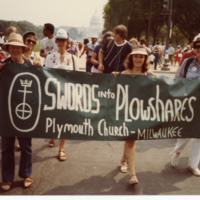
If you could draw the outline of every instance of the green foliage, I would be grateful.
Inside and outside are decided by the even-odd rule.
[[[83,33],[81,33],[83,32],[79,33],[78,29],[74,28],[70,28],[68,31],[69,37],[73,39],[74,40],[79,39],[83,37]]]
[[[175,0],[177,1],[172,1],[174,2],[173,9],[173,19],[174,25],[178,27],[178,28],[187,39],[191,42],[195,35],[200,32],[200,28],[199,24],[200,18],[199,11],[200,5],[200,1],[198,0],[194,0],[190,1],[186,0]]]
[[[163,41],[166,40],[167,34],[167,17],[168,11],[162,8],[163,0],[109,0],[104,9],[104,25],[105,31],[112,30],[115,26],[119,24],[123,24],[127,26],[129,31],[128,38],[135,37],[139,39],[147,36],[148,24],[150,22],[150,37],[153,43],[158,39]],[[199,22],[200,20],[199,10],[200,6],[200,0],[194,0],[190,1],[186,0],[173,0],[172,8],[173,10],[172,17],[172,21],[173,29],[171,41],[174,42],[181,42],[179,43],[191,42],[193,38],[200,30]],[[152,3],[152,12],[151,9],[151,1]]]
[[[0,31],[4,32],[5,36],[6,34],[6,30],[9,26],[13,26],[17,28],[18,32],[19,33],[23,35],[26,31],[31,31],[35,32],[38,38],[41,39],[44,37],[42,31],[42,27],[35,26],[35,25],[29,22],[25,21],[18,21],[20,22],[12,21],[8,21],[0,20]]]
[[[17,28],[19,34],[20,33],[22,35],[27,31],[31,31],[35,32],[39,40],[43,39],[44,37],[42,30],[43,30],[43,26],[36,26],[33,24],[29,22],[25,21],[18,21],[20,22],[12,21],[8,21],[0,20],[0,31],[4,32],[5,36],[6,34],[6,30],[9,26],[13,26]],[[61,27],[65,29],[69,29],[68,32],[69,36],[74,40],[81,39],[83,38],[83,33],[78,31],[78,29],[76,28],[63,27]],[[55,28],[55,33],[57,32],[58,28]],[[36,50],[37,48],[37,44],[35,48]]]
[[[35,52],[39,52],[41,47],[41,43],[39,42],[38,41],[33,50]]]
[[[129,31],[128,38],[135,37],[139,38],[146,33],[148,26],[148,21],[150,17],[150,11],[149,9],[150,5],[149,0],[110,0],[107,4],[104,9],[104,17],[105,21],[104,23],[104,27],[106,30],[110,30],[114,27],[119,24],[123,24],[127,26]],[[158,7],[160,8],[161,7],[160,0],[155,0],[153,1],[152,26],[152,33],[154,30],[154,36],[157,31],[158,27],[158,20],[159,16]]]

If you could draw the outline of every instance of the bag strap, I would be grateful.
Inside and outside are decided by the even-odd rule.
[[[75,67],[74,58],[72,54],[72,56],[73,68],[74,72],[75,71]]]
[[[186,78],[186,76],[188,69],[190,65],[194,59],[194,57],[190,58],[188,58],[188,59],[185,66],[184,70],[184,74],[183,77]]]
[[[120,49],[117,59],[116,65],[115,69],[116,67],[116,71],[120,70],[119,69],[119,66],[121,57],[121,53],[124,46]]]

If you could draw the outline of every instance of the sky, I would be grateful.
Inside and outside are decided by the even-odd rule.
[[[52,23],[55,27],[62,26],[84,27],[88,27],[90,22],[91,17],[93,16],[96,11],[100,19],[102,19],[102,27],[103,25],[103,8],[108,1],[109,0],[0,0],[1,10],[0,15],[0,19],[9,21],[11,20],[18,21],[22,21],[26,20],[36,25],[42,25],[45,23]]]

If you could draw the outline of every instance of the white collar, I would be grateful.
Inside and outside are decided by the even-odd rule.
[[[116,46],[120,47],[121,46],[125,45],[127,42],[127,40],[124,40],[124,43],[120,44],[119,44],[115,41],[114,41]]]

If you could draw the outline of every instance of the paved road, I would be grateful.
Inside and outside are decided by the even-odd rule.
[[[188,159],[189,149],[188,145],[183,152],[178,168],[172,168],[170,165],[170,159],[169,154],[173,147],[176,140],[166,140],[138,141],[136,145],[136,170],[139,181],[139,184],[134,186],[129,185],[128,180],[128,174],[123,174],[118,170],[123,148],[123,142],[109,141],[68,141],[66,146],[67,160],[64,162],[59,162],[57,158],[58,146],[50,149],[47,145],[49,140],[43,139],[33,139],[33,172],[34,184],[32,188],[28,189],[22,189],[22,180],[17,176],[20,152],[16,152],[16,172],[14,185],[11,191],[4,193],[0,192],[0,195],[187,195],[200,195],[199,184],[199,178],[192,176],[192,174],[186,170]]]
[[[34,184],[32,188],[28,189],[22,189],[22,180],[17,176],[19,164],[19,158],[20,152],[16,152],[16,168],[15,181],[12,190],[6,193],[0,192],[0,195],[86,195],[200,195],[199,184],[200,186],[200,178],[195,177],[186,169],[188,160],[189,150],[189,145],[185,148],[178,167],[173,169],[170,165],[170,161],[169,152],[174,148],[175,140],[162,140],[138,141],[136,145],[136,170],[139,181],[139,184],[134,186],[129,185],[128,180],[129,176],[126,174],[120,173],[119,166],[123,148],[123,142],[109,141],[67,141],[66,149],[67,159],[64,163],[57,160],[58,145],[53,148],[48,148],[48,139],[33,139],[33,174]],[[168,76],[173,76],[174,73],[169,72],[164,74]]]

